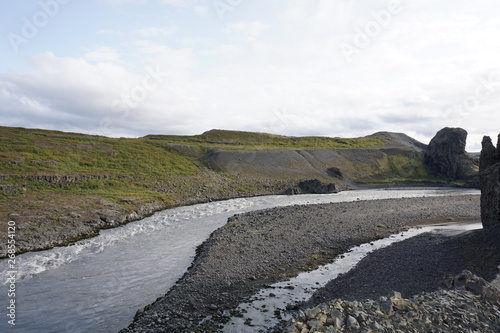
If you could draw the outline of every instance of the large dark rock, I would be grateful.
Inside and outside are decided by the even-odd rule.
[[[430,142],[424,154],[424,160],[431,173],[438,176],[443,176],[455,180],[465,180],[470,181],[477,176],[478,159],[465,152],[467,133],[464,129],[458,128],[442,128]]]
[[[323,183],[320,181],[316,179],[311,179],[313,180],[306,180],[299,183],[299,189],[300,187],[302,193],[319,194],[337,193],[336,187],[334,183]]]
[[[312,180],[307,180],[299,182],[298,188],[289,188],[283,193],[287,195],[302,194],[322,194],[337,193],[337,189],[335,183],[324,183],[316,179],[310,179]]]
[[[499,142],[496,148],[493,145],[491,139],[487,136],[484,137],[482,143],[482,149],[480,159],[480,175],[481,197],[481,215],[483,227],[486,228],[500,227],[500,134],[499,137]]]

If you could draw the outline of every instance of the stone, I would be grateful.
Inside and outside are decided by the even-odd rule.
[[[320,309],[316,307],[315,308],[307,309],[305,312],[306,317],[310,319],[314,319],[315,318],[319,315],[320,311]]]
[[[387,315],[391,315],[393,312],[392,302],[390,300],[380,301],[380,308],[381,312]]]
[[[328,176],[329,175],[335,178],[342,179],[344,178],[342,172],[339,168],[333,167],[331,167],[327,169]]]
[[[288,333],[300,333],[299,329],[297,327],[293,326],[289,327],[286,331]]]
[[[360,327],[359,323],[356,318],[353,317],[349,315],[346,320],[346,325],[347,327],[352,329],[354,328],[358,328]]]
[[[283,192],[285,193],[283,194],[288,195],[292,195],[301,194],[301,190],[297,188],[289,188]]]
[[[393,292],[393,294],[390,298],[390,301],[392,305],[392,307],[397,309],[400,310],[406,309],[411,303],[409,300],[406,300],[402,298],[401,293],[397,292]]]
[[[326,184],[316,179],[311,179],[313,180],[309,180],[301,181],[298,185],[300,189],[301,193],[318,194],[323,194],[336,193],[337,191],[336,186],[334,183],[330,183]]]
[[[486,229],[496,227],[500,227],[500,144],[495,148],[492,143],[491,139],[487,136],[484,136],[482,143],[482,149],[480,159],[480,168],[479,172],[481,193],[481,218],[483,226]]]
[[[459,289],[466,290],[476,295],[484,297],[491,300],[500,300],[500,275],[493,281],[489,282],[467,270],[464,270],[459,274],[454,277],[447,277],[447,285],[449,285],[449,289]]]
[[[485,170],[489,167],[495,164],[500,162],[499,159],[498,152],[497,148],[495,148],[490,137],[488,136],[484,136],[482,142],[482,147],[480,159],[480,170]],[[499,141],[500,139],[500,134],[499,136]]]
[[[467,133],[463,128],[444,128],[439,131],[430,142],[424,153],[424,161],[432,174],[439,176],[443,176],[450,179],[457,180],[463,180],[472,181],[477,175],[479,161],[471,155],[467,154],[465,150]]]

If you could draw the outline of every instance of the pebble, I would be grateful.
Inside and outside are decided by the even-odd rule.
[[[350,247],[374,240],[407,229],[407,224],[416,220],[445,216],[457,216],[471,218],[479,218],[479,196],[458,196],[449,197],[394,199],[282,207],[236,215],[229,220],[242,223],[232,223],[214,231],[210,237],[198,250],[198,254],[189,270],[167,294],[138,315],[133,323],[120,333],[152,333],[162,331],[168,332],[211,331],[228,320],[223,311],[228,309],[232,315],[244,316],[233,311],[242,300],[253,295],[265,285],[284,280],[301,272],[331,261]],[[358,302],[356,311],[352,312],[346,308],[347,304],[337,304],[327,311],[319,309],[322,316],[314,320],[330,324],[335,330],[345,326],[349,315],[357,321],[350,320],[352,327],[365,325],[364,315],[354,315],[358,310],[370,316],[370,312],[361,308],[363,303]],[[155,322],[150,315],[156,311],[162,323]],[[300,327],[300,331],[309,332],[310,328]],[[334,309],[340,311],[332,318],[331,314]],[[385,228],[376,227],[383,223]],[[379,309],[375,305],[373,311]]]
[[[409,299],[402,298],[400,292],[394,292],[387,296],[383,296],[376,300],[366,300],[361,302],[336,299],[322,304],[314,308],[305,310],[299,318],[291,320],[283,332],[295,332],[301,329],[313,329],[318,332],[394,332],[469,332],[496,333],[500,332],[500,289],[497,284],[500,280],[500,274],[494,282],[484,284],[481,290],[468,291],[466,283],[456,289],[421,293]],[[473,282],[482,279],[467,271],[465,271],[455,277],[456,281],[465,280]],[[337,319],[342,317],[348,318],[344,322]],[[387,310],[383,312],[378,310],[379,307]]]

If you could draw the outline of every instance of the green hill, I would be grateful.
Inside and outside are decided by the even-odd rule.
[[[113,227],[148,215],[160,209],[181,205],[236,197],[282,193],[302,180],[313,179],[336,184],[340,188],[346,188],[356,182],[371,183],[437,181],[428,173],[419,150],[401,145],[387,134],[362,138],[294,137],[237,131],[213,130],[195,136],[151,135],[141,138],[115,138],[47,130],[0,127],[0,219],[5,226],[8,220],[15,220],[18,231],[18,249],[22,251],[47,248],[94,235],[101,229]],[[0,246],[0,255],[5,254],[5,249]]]

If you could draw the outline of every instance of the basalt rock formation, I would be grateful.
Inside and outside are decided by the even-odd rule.
[[[499,134],[497,147],[495,149],[490,137],[486,136],[483,138],[482,145],[482,149],[480,159],[480,173],[481,195],[481,213],[482,223],[484,228],[500,227],[500,136]]]
[[[468,154],[465,150],[467,135],[467,131],[461,128],[449,128],[448,127],[440,130],[430,142],[424,154],[424,161],[432,174],[456,180],[461,180],[472,181],[477,175],[477,169],[478,159]]]
[[[321,194],[336,193],[338,192],[335,183],[324,183],[316,179],[302,181],[298,184],[298,188],[289,188],[283,193],[289,195],[298,194]]]

